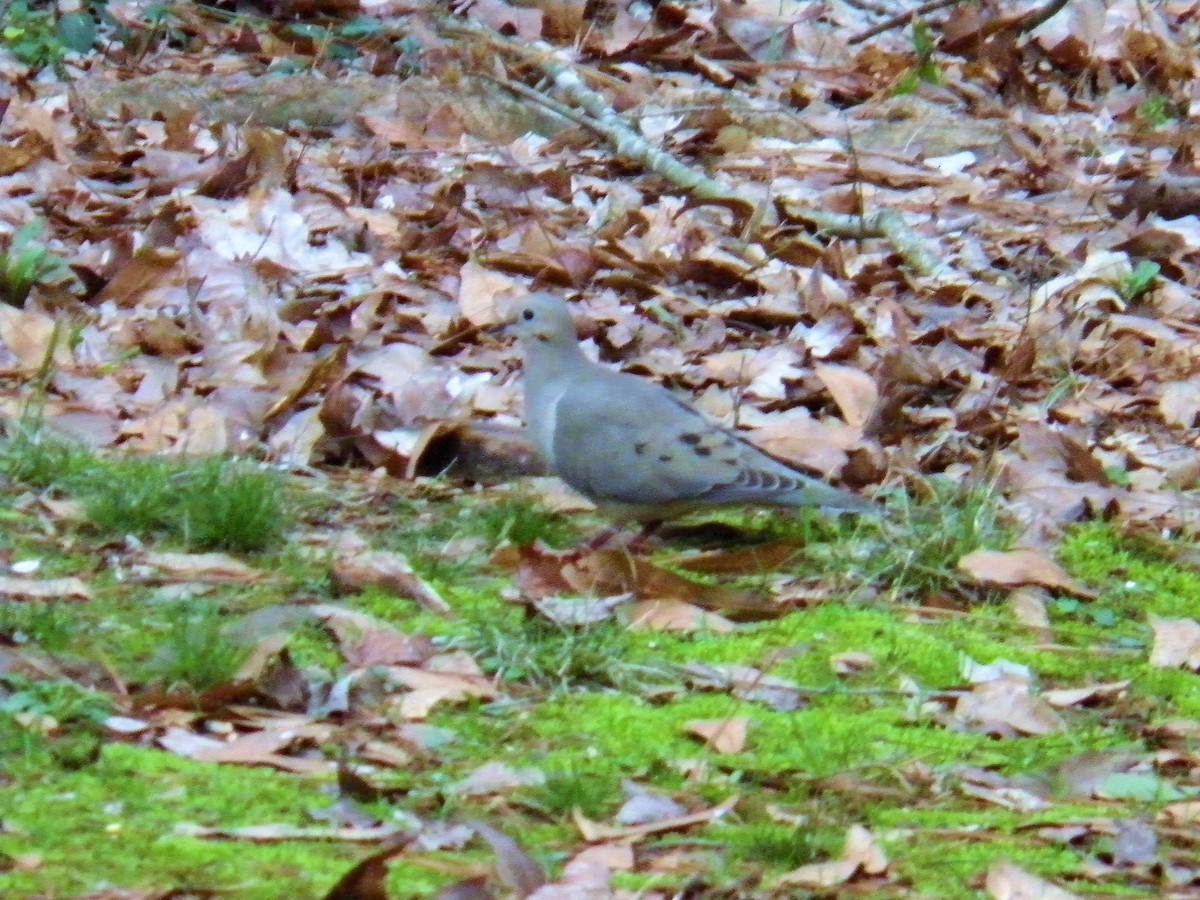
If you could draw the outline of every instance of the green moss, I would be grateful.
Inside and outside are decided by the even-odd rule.
[[[373,773],[405,809],[428,818],[485,818],[520,841],[551,871],[580,846],[570,810],[606,821],[623,802],[621,783],[630,779],[696,808],[739,797],[738,807],[719,822],[642,842],[647,853],[682,845],[702,856],[715,885],[765,884],[794,866],[839,856],[847,826],[864,823],[884,839],[898,877],[920,897],[980,897],[987,867],[1000,856],[1064,883],[1081,869],[1080,851],[1043,845],[1029,835],[1030,817],[983,805],[952,788],[960,765],[1052,785],[1062,764],[1095,749],[1142,752],[1145,725],[1200,713],[1192,672],[1150,670],[1148,614],[1194,616],[1185,600],[1200,593],[1197,576],[1156,548],[1123,541],[1105,526],[1088,526],[1069,535],[1061,557],[1077,578],[1100,591],[1096,602],[1051,602],[1057,650],[1048,653],[1003,603],[982,600],[960,617],[918,618],[906,602],[828,602],[719,635],[631,631],[616,621],[581,630],[552,627],[501,597],[512,581],[485,565],[494,541],[546,539],[562,524],[514,501],[489,514],[480,495],[446,501],[447,489],[433,484],[423,496],[375,506],[326,497],[318,504],[300,503],[312,527],[338,527],[332,511],[347,506],[375,545],[404,551],[457,613],[444,617],[378,589],[335,599],[326,560],[300,548],[249,561],[269,577],[255,585],[160,587],[127,580],[125,570],[96,571],[98,535],[88,527],[43,538],[31,519],[0,536],[14,559],[42,558],[44,572],[84,576],[96,598],[83,604],[0,605],[0,636],[101,661],[132,683],[217,683],[229,672],[204,655],[224,647],[240,659],[256,637],[241,633],[245,615],[304,597],[362,610],[404,631],[468,650],[507,694],[493,702],[439,705],[430,720],[457,735],[403,771]],[[133,889],[216,888],[251,898],[321,896],[367,849],[349,846],[201,841],[173,833],[181,820],[216,826],[312,824],[307,811],[326,806],[331,780],[193,763],[151,750],[108,744],[96,762],[96,722],[61,706],[59,729],[43,738],[29,728],[15,729],[1,805],[13,833],[0,837],[0,852],[44,859],[34,871],[0,873],[3,896],[76,895],[106,884]],[[1001,740],[948,727],[926,705],[928,692],[964,689],[963,657],[985,664],[1001,658],[1029,666],[1042,688],[1130,678],[1132,685],[1116,716],[1112,704],[1061,711],[1069,727],[1062,734]],[[909,598],[942,582],[909,578],[932,563],[870,568],[888,546],[879,528],[801,518],[783,523],[830,544],[806,544],[799,572],[841,555],[842,570],[877,579],[875,596]],[[789,713],[697,685],[688,666],[748,666],[795,684],[800,708]],[[542,770],[547,783],[496,799],[464,797],[456,785],[489,761]],[[295,626],[289,648],[297,664],[332,680],[346,665],[325,630],[310,622]],[[691,719],[748,718],[748,745],[739,753],[717,754],[686,733]],[[396,896],[428,895],[447,879],[399,858],[391,880]],[[955,536],[938,545],[939,565],[989,531],[973,513]],[[836,674],[830,658],[850,651],[868,653],[873,665],[851,674]],[[926,766],[950,787],[938,793],[910,783],[906,765]],[[1066,821],[1091,815],[1090,807],[1057,802],[1038,821]],[[622,875],[622,883],[680,888],[685,876]],[[487,851],[475,846],[452,855],[452,863],[488,860]],[[799,829],[776,820],[774,806],[809,820]],[[332,756],[346,751],[339,736],[322,749]],[[892,591],[887,572],[903,574],[901,590]],[[750,525],[769,530],[779,523],[751,517]]]
[[[5,810],[6,833],[0,837],[0,851],[15,856],[37,855],[42,863],[33,871],[0,873],[0,890],[6,897],[61,896],[96,891],[103,885],[160,890],[174,885],[233,892],[250,900],[321,896],[366,852],[355,846],[290,840],[276,844],[192,838],[177,834],[175,827],[184,823],[225,828],[275,824],[307,828],[316,825],[306,812],[330,804],[322,789],[332,778],[310,779],[267,771],[193,763],[161,752],[109,744],[96,765],[75,773],[55,774],[0,792]],[[408,892],[431,893],[446,879],[402,862],[393,868],[393,883]]]

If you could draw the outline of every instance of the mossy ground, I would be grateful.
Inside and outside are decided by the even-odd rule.
[[[538,624],[500,597],[509,580],[487,566],[488,553],[502,537],[570,542],[570,525],[522,502],[438,492],[398,497],[331,485],[318,500],[298,486],[288,540],[294,548],[308,532],[331,527],[357,530],[379,548],[402,549],[459,613],[454,620],[436,616],[378,590],[335,599],[324,557],[279,548],[243,555],[267,577],[254,586],[211,586],[186,599],[134,579],[102,553],[112,538],[87,522],[58,524],[53,535],[22,500],[29,488],[14,481],[4,493],[2,548],[10,561],[39,558],[42,574],[78,575],[95,591],[90,603],[0,604],[0,634],[61,657],[88,658],[135,684],[219,683],[246,650],[228,631],[239,616],[297,598],[340,603],[470,652],[510,693],[504,702],[438,707],[431,721],[458,735],[428,763],[375,777],[402,786],[391,803],[427,819],[463,817],[488,820],[514,838],[551,872],[580,845],[570,811],[605,820],[622,804],[622,781],[633,780],[697,806],[739,797],[737,809],[707,827],[646,840],[647,848],[685,847],[704,861],[710,883],[753,887],[806,862],[837,857],[847,827],[859,822],[883,838],[896,883],[914,897],[983,897],[982,880],[991,861],[1005,857],[1048,878],[1078,878],[1087,851],[1043,841],[1028,826],[1154,814],[1156,804],[1056,803],[1032,816],[981,803],[955,791],[927,792],[912,783],[912,764],[938,773],[963,764],[1050,783],[1058,765],[1089,750],[1147,750],[1141,726],[1170,718],[1200,716],[1194,674],[1149,669],[1147,615],[1195,616],[1200,577],[1151,546],[1123,540],[1106,525],[1081,526],[1060,547],[1065,567],[1100,595],[1093,603],[1051,602],[1057,648],[1042,650],[1004,605],[984,598],[956,617],[915,617],[912,602],[888,583],[872,602],[829,602],[722,635],[637,632],[611,622],[581,633]],[[61,699],[10,685],[0,716],[4,754],[0,772],[0,894],[8,898],[80,896],[106,888],[204,888],[248,898],[320,897],[368,849],[339,843],[257,843],[181,836],[176,826],[314,825],[310,813],[332,803],[333,778],[197,763],[105,736],[95,752],[70,746],[71,737],[97,734],[96,709],[119,706],[96,694],[68,714]],[[1072,709],[1065,733],[1003,741],[936,725],[899,686],[902,678],[928,693],[960,686],[963,655],[984,663],[1000,658],[1029,665],[1046,688],[1130,679],[1126,716]],[[800,686],[804,707],[789,713],[686,685],[678,666],[692,663],[755,665]],[[469,847],[430,867],[401,854],[391,866],[390,888],[394,897],[428,896],[466,866],[488,864],[486,851]],[[479,765],[495,761],[542,770],[547,784],[488,801],[464,798],[452,787]],[[727,756],[708,751],[684,732],[688,721],[738,716],[752,720],[747,750]],[[880,541],[877,535],[821,527],[797,567],[882,559],[882,550],[839,552],[838,541]],[[340,662],[324,631],[300,630],[290,646],[298,664],[333,672]],[[40,740],[11,707],[17,694],[61,719],[53,739]],[[834,675],[829,656],[845,651],[870,652],[875,666],[851,676]],[[646,873],[619,877],[629,887],[681,884],[686,876]],[[1094,895],[1153,896],[1136,886],[1104,882],[1087,885]],[[772,808],[803,817],[804,827],[782,823]],[[902,552],[874,572],[906,570]]]

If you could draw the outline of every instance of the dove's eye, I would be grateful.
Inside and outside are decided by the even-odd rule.
[[[527,321],[532,320],[535,316],[533,310],[526,308],[522,313],[522,318]]]

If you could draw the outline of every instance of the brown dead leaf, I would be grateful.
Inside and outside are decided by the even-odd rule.
[[[1148,620],[1154,632],[1154,645],[1150,654],[1149,663],[1153,668],[1186,668],[1195,671],[1200,669],[1200,623],[1192,619],[1172,619],[1149,616]]]
[[[498,693],[490,680],[481,676],[451,674],[408,667],[391,666],[386,669],[390,677],[409,688],[409,692],[400,698],[397,706],[399,713],[407,719],[425,719],[436,704],[448,702],[456,703],[475,698],[492,700]]]
[[[528,897],[546,883],[546,876],[540,865],[527,854],[516,841],[494,828],[481,822],[470,822],[470,827],[489,844],[496,858],[497,872],[502,882],[518,897]]]
[[[72,354],[67,339],[66,328],[56,319],[34,309],[18,309],[6,303],[0,303],[0,340],[15,356],[22,373],[29,375],[37,373],[47,364],[68,371],[72,365]]]
[[[588,857],[587,849],[565,865],[561,877],[553,883],[545,885],[528,896],[528,900],[609,900],[614,896],[611,884],[611,869],[602,861]]]
[[[39,580],[16,577],[0,576],[0,597],[14,601],[34,602],[39,601],[88,601],[93,598],[89,587],[80,579],[73,576],[60,578]]]
[[[379,665],[422,665],[437,653],[433,643],[426,637],[404,635],[392,626],[367,614],[329,604],[317,604],[304,610],[332,632],[344,656],[353,667],[365,667]]]
[[[1035,587],[1022,587],[1010,592],[1008,599],[1008,603],[1015,619],[1023,625],[1039,634],[1042,638],[1049,638],[1051,631],[1051,625],[1046,606],[1046,593],[1044,589]]]
[[[630,592],[645,601],[676,601],[719,612],[735,619],[777,617],[786,611],[772,601],[718,586],[699,584],[619,550],[601,550],[564,565],[560,574],[575,591],[588,595],[609,596]]]
[[[465,778],[453,786],[454,790],[463,796],[484,796],[510,793],[521,788],[542,786],[546,780],[545,773],[535,768],[516,769],[501,762],[489,762],[477,768]]]
[[[463,317],[473,325],[482,328],[492,327],[504,321],[507,314],[506,303],[524,289],[521,282],[501,272],[484,268],[471,258],[460,268],[460,282],[458,300]]]
[[[1162,386],[1159,399],[1159,408],[1160,414],[1166,423],[1184,428],[1191,428],[1195,426],[1200,410],[1200,378],[1193,378],[1183,381],[1171,382]]]
[[[391,858],[405,849],[412,840],[408,836],[389,842],[387,846],[372,854],[360,862],[344,875],[324,897],[323,900],[388,900],[388,892],[385,884],[388,872],[387,863]]]
[[[1155,815],[1155,821],[1170,827],[1179,827],[1186,828],[1200,826],[1200,800],[1193,800],[1167,804]]]
[[[451,608],[430,584],[416,574],[411,565],[403,554],[385,551],[356,552],[335,560],[332,574],[335,587],[344,592],[357,592],[369,587],[378,587],[400,597],[413,600],[429,611],[444,615],[452,614]]]
[[[733,665],[712,665],[701,663],[693,663],[681,667],[682,672],[692,686],[703,689],[727,691],[740,699],[760,703],[777,712],[791,712],[801,708],[806,704],[797,685],[791,681],[771,675],[753,667]]]
[[[430,660],[436,653],[436,649],[428,637],[404,635],[393,627],[364,613],[324,604],[307,609],[332,631],[347,662],[355,668],[364,668],[377,665],[418,666]]]
[[[769,572],[776,572],[800,558],[804,551],[803,544],[795,539],[782,539],[769,543],[734,549],[718,549],[687,556],[673,562],[673,567],[702,574],[731,575],[759,575]]]
[[[776,413],[765,418],[747,433],[747,438],[772,454],[796,466],[827,476],[840,473],[848,462],[848,449],[861,439],[861,430],[834,420],[815,421],[806,409],[801,408],[785,413]]]
[[[625,842],[614,842],[612,843],[602,843],[586,847],[575,856],[574,860],[594,862],[601,865],[610,872],[621,871],[630,872],[636,869],[633,847]]]
[[[468,12],[469,18],[498,33],[514,33],[521,39],[527,41],[536,41],[542,37],[543,13],[539,9],[511,6],[501,0],[485,0],[472,5]]]
[[[1127,680],[1122,681],[1096,684],[1074,689],[1053,689],[1044,691],[1042,697],[1055,708],[1064,708],[1074,706],[1092,705],[1092,701],[1116,699],[1125,694],[1131,682]]]
[[[131,259],[114,274],[93,300],[97,304],[108,302],[127,307],[136,306],[148,292],[167,282],[174,273],[182,284],[186,274],[175,270],[183,256],[176,248],[147,246],[135,253]],[[177,354],[182,348],[186,353],[187,337],[183,332],[176,332],[175,337],[166,344],[155,345],[149,338],[145,347],[154,347],[153,352],[173,351]],[[140,323],[140,327],[148,332],[172,320],[165,318],[153,318]]]
[[[709,748],[719,753],[740,753],[745,749],[749,720],[744,718],[732,718],[721,720],[693,720],[685,724],[685,731],[702,739]]]
[[[685,633],[703,633],[724,634],[733,632],[737,626],[732,621],[688,603],[668,600],[637,603],[629,607],[629,625],[635,630],[663,631]]]
[[[869,875],[880,875],[888,869],[888,859],[869,830],[860,825],[852,825],[848,831],[842,858],[835,861],[805,865],[782,876],[776,883],[780,886],[797,887],[815,889],[833,888],[844,884],[860,872]]]
[[[829,660],[832,671],[839,676],[844,676],[871,670],[875,664],[875,659],[871,654],[860,651],[849,651],[832,655]]]
[[[620,609],[629,605],[632,599],[632,594],[622,594],[614,597],[586,598],[551,597],[540,600],[532,601],[533,608],[550,622],[563,627],[584,627],[612,619]]]
[[[878,403],[879,395],[878,388],[873,378],[865,372],[848,366],[828,364],[819,364],[814,367],[815,373],[829,391],[848,425],[860,429],[869,419]]]
[[[265,576],[261,572],[233,557],[226,554],[217,553],[147,552],[141,555],[140,563],[174,579],[191,582],[251,584],[263,581]]]
[[[22,135],[17,140],[6,142],[0,149],[0,177],[8,176],[24,169],[36,160],[53,156],[53,147],[50,141],[35,133],[30,132]]]
[[[590,842],[604,842],[616,840],[636,840],[651,835],[681,830],[717,820],[733,809],[738,801],[738,797],[731,797],[717,806],[697,813],[663,819],[642,825],[626,827],[613,827],[589,820],[577,810],[573,811],[572,816],[576,825],[584,839]]]
[[[986,887],[989,895],[997,900],[1081,900],[1078,896],[1021,869],[1009,861],[1001,859],[993,863],[987,874]]]
[[[176,728],[171,728],[158,739],[159,744],[177,755],[206,762],[269,767],[300,774],[321,774],[334,772],[337,766],[331,761],[295,756],[288,756],[281,752],[298,742],[306,740],[317,741],[327,740],[331,732],[329,725],[296,725],[283,729],[268,729],[236,736],[224,741],[198,735]]]
[[[961,572],[980,583],[1002,587],[1016,587],[1028,585],[1040,586],[1083,599],[1094,599],[1095,594],[1076,582],[1055,562],[1041,552],[1030,550],[1001,551],[979,550],[965,556],[959,560],[958,567]]]
[[[1017,734],[1042,735],[1062,732],[1065,728],[1065,724],[1051,706],[1043,699],[1032,695],[1029,682],[1021,678],[1003,677],[976,685],[972,691],[961,696],[956,704],[955,713],[957,717],[986,731],[1012,737]]]

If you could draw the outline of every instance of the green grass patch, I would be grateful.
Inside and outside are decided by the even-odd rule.
[[[35,429],[19,427],[0,446],[0,471],[12,482],[46,490],[81,502],[89,523],[102,534],[115,537],[162,538],[192,550],[230,550],[240,552],[259,552],[280,545],[290,520],[285,500],[284,482],[278,475],[251,462],[220,457],[193,460],[177,457],[99,457],[83,448]]]

